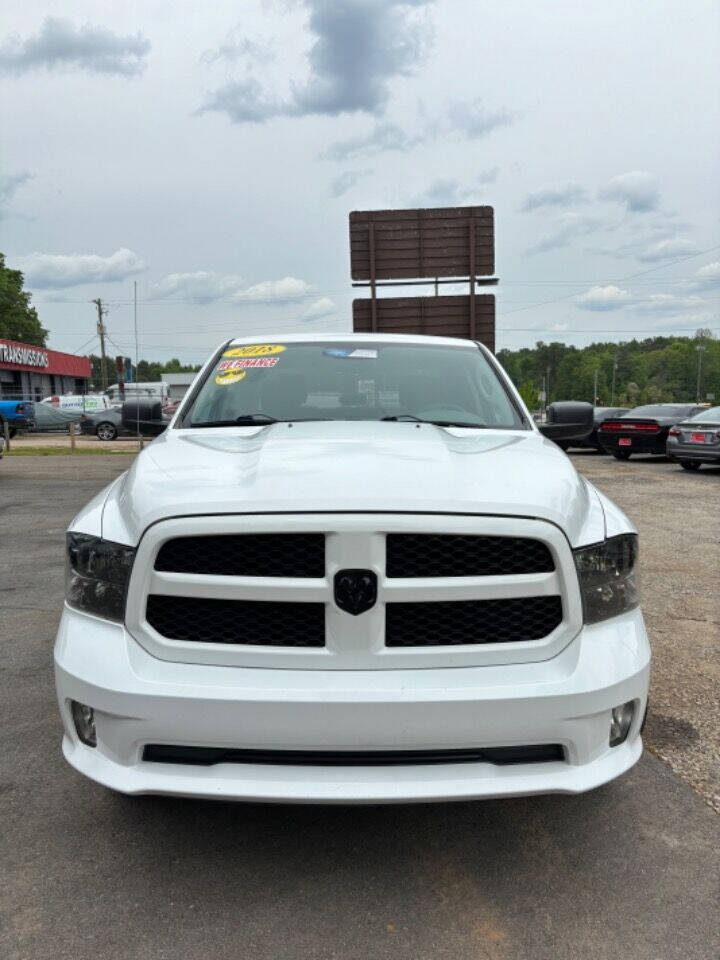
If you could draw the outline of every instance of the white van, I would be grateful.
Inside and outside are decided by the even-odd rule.
[[[61,410],[72,411],[76,411],[84,413],[95,412],[110,408],[111,403],[108,397],[104,394],[68,394],[66,395],[55,395],[44,398],[42,402]]]

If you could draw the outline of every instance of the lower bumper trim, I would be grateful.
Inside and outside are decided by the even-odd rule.
[[[562,745],[552,744],[483,748],[373,751],[318,751],[239,749],[152,744],[144,746],[142,759],[147,762],[210,766],[219,763],[268,764],[272,765],[357,767],[480,762],[503,765],[564,761],[565,757]]]

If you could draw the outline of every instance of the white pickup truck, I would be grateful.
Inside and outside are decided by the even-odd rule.
[[[424,801],[587,791],[625,772],[639,759],[648,688],[650,653],[636,586],[637,536],[624,514],[576,472],[570,460],[541,430],[558,438],[572,435],[572,425],[537,426],[493,354],[475,342],[434,337],[337,334],[229,340],[210,358],[167,429],[135,459],[133,466],[80,511],[67,534],[67,596],[55,647],[57,691],[64,725],[63,752],[73,768],[114,790],[243,800],[317,803]],[[591,425],[591,407],[579,404],[575,412]]]

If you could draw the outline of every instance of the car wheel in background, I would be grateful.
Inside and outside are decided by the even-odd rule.
[[[95,431],[98,439],[105,441],[111,441],[117,438],[118,432],[116,427],[110,422],[104,422],[99,423]]]
[[[629,460],[631,455],[630,451],[618,449],[612,451],[612,455],[618,460]]]
[[[696,471],[700,469],[701,463],[697,461],[693,461],[681,460],[680,464],[683,469],[690,471]]]

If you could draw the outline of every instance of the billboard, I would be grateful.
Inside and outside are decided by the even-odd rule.
[[[495,344],[495,297],[477,293],[476,288],[497,283],[494,273],[494,209],[488,205],[463,207],[351,212],[349,218],[350,255],[353,286],[370,287],[370,298],[353,300],[353,329],[357,332],[394,332],[434,334],[480,340],[493,351]],[[435,297],[378,297],[378,286],[435,285]],[[467,295],[439,296],[440,284],[468,283]]]

